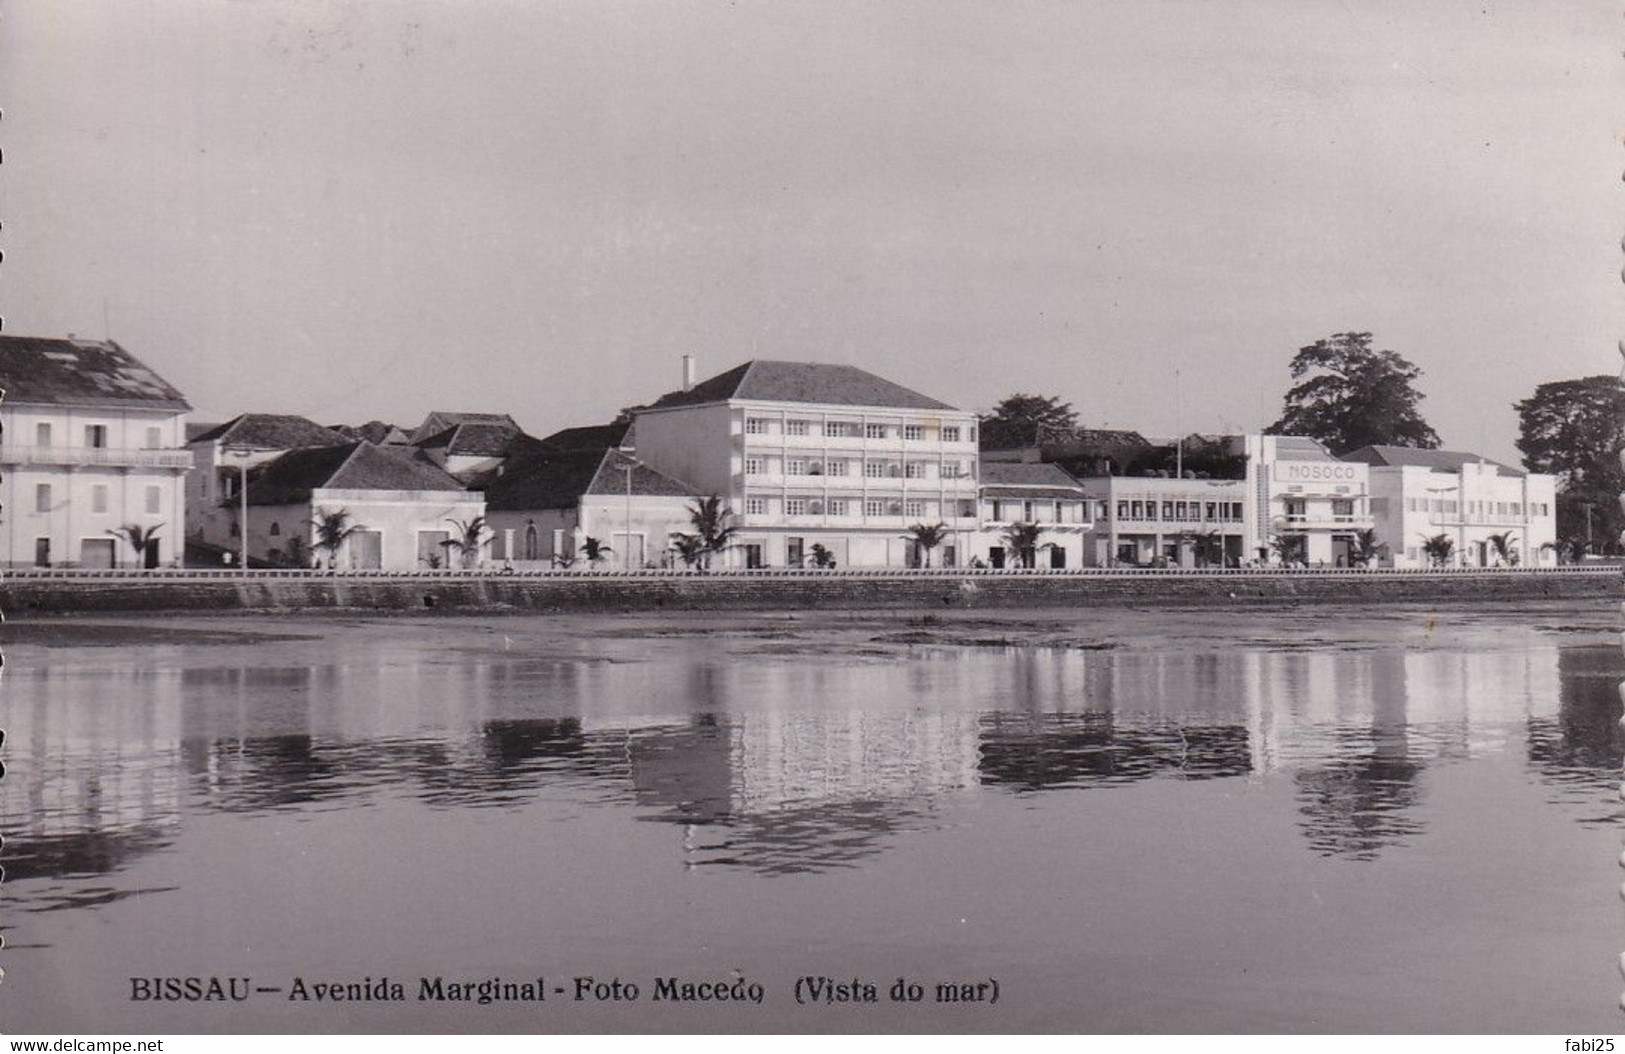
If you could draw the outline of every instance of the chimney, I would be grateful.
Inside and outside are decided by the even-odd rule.
[[[693,355],[685,354],[682,358],[682,390],[687,393],[695,386],[695,361]]]

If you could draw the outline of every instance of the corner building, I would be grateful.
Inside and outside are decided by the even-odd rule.
[[[906,567],[919,559],[906,535],[910,525],[944,523],[950,535],[937,559],[969,551],[978,526],[977,417],[856,367],[831,364],[753,360],[696,384],[686,363],[684,386],[636,413],[634,432],[637,457],[655,470],[693,485],[699,493],[723,497],[739,530],[725,563],[738,567],[810,566],[814,545],[822,545],[841,567]]]

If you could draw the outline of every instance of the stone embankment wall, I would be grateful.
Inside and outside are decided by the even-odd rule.
[[[1259,574],[1203,575],[815,575],[775,578],[723,574],[687,576],[368,576],[218,577],[12,578],[0,581],[0,611],[13,618],[35,613],[142,612],[193,613],[243,611],[512,612],[825,608],[829,609],[979,607],[1061,607],[1087,605],[1232,605],[1254,603],[1426,603],[1619,598],[1624,591],[1618,569],[1580,572]]]

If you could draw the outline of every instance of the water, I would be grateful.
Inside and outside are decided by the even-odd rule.
[[[1620,809],[1619,652],[1607,603],[1485,612],[1056,613],[928,618],[838,614],[568,618],[94,620],[9,626],[3,690],[8,772],[3,784],[5,979],[0,988],[0,1029],[23,1032],[757,1030],[1407,1031],[1608,1033],[1618,1029]],[[133,1002],[131,977],[236,976],[279,991],[236,1003]],[[418,1002],[419,977],[471,980],[546,978],[545,1002]],[[655,1003],[661,976],[761,983],[763,1005]],[[404,1003],[290,1002],[294,977],[311,982],[398,980]],[[797,1005],[797,977],[874,981],[879,1004]],[[577,975],[639,984],[638,1001],[571,1001]],[[999,982],[999,1002],[937,1003],[937,982]],[[922,984],[920,1003],[888,998],[899,977]]]

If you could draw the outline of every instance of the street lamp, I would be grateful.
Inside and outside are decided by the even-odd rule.
[[[622,452],[623,463],[619,467],[625,474],[625,507],[626,539],[624,544],[623,561],[626,570],[632,570],[631,559],[633,474],[637,461],[629,455]]]
[[[247,460],[251,453],[247,451],[227,451],[231,457],[238,460],[238,466],[240,474],[239,496],[239,572],[245,574],[248,568],[248,532],[247,471],[248,467]]]

